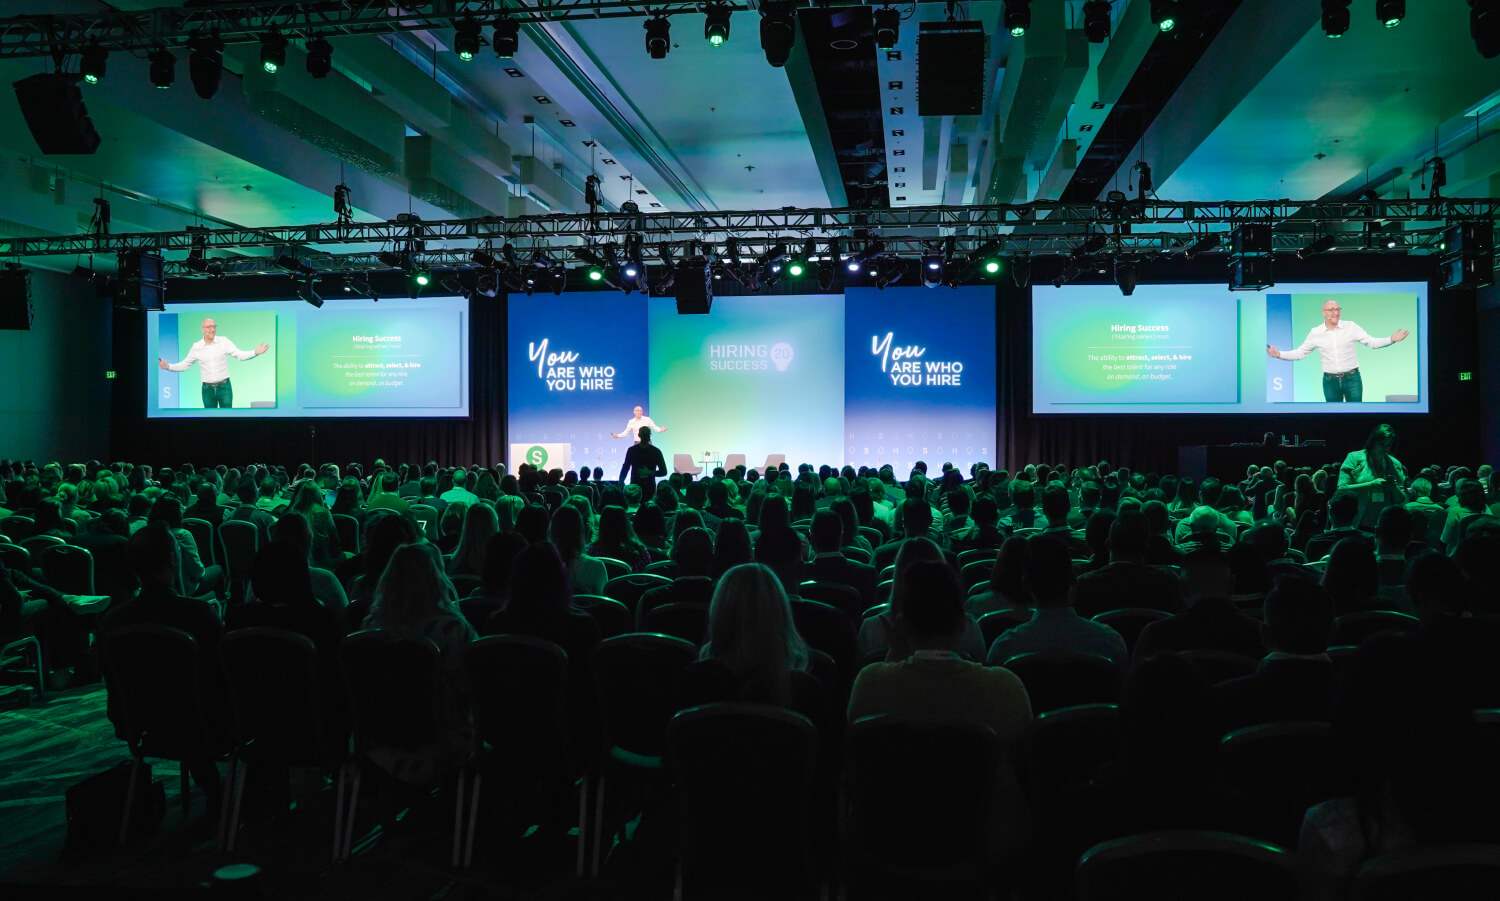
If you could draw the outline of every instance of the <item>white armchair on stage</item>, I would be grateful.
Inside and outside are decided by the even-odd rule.
[[[746,454],[728,454],[725,459],[724,467],[726,471],[731,471],[740,466],[746,466]]]
[[[767,460],[760,471],[763,473],[773,468],[779,468],[780,465],[786,462],[786,454],[768,454]]]
[[[703,468],[695,466],[692,454],[676,453],[673,459],[673,469],[675,473],[698,475],[703,472]]]

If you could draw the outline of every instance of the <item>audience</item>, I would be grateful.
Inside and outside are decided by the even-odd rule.
[[[1005,631],[991,643],[985,659],[990,666],[999,666],[1019,654],[1049,651],[1069,651],[1093,654],[1120,664],[1127,662],[1127,649],[1123,638],[1110,626],[1094,622],[1079,615],[1070,602],[1074,579],[1069,552],[1065,545],[1051,537],[1035,537],[1028,540],[1023,568],[1023,585],[1031,596],[1034,609],[1030,620]]]

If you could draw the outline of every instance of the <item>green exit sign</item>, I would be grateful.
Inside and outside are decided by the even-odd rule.
[[[1458,374],[1459,381],[1471,381],[1473,378],[1473,372],[1462,372]]]
[[[116,378],[116,371],[110,370],[105,372],[105,378],[111,380]]]

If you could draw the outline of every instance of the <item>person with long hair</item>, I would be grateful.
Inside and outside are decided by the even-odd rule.
[[[569,504],[564,504],[553,515],[548,534],[551,541],[567,568],[572,588],[575,594],[601,595],[608,580],[608,574],[604,564],[596,558],[585,553],[587,544],[583,518],[577,508]]]
[[[642,572],[651,563],[651,557],[645,546],[635,539],[625,508],[617,505],[608,505],[603,508],[599,518],[598,535],[588,548],[588,553],[596,557],[608,557],[622,561],[629,565],[634,572]]]
[[[336,664],[336,648],[347,632],[341,612],[323,605],[316,596],[306,553],[299,544],[291,540],[275,539],[258,551],[251,565],[250,592],[247,602],[230,608],[226,616],[226,628],[233,629],[256,626],[268,626],[285,629],[307,636],[315,645],[326,664]]]
[[[1367,539],[1354,537],[1339,540],[1333,547],[1328,557],[1328,563],[1322,577],[1322,586],[1332,600],[1336,616],[1382,607],[1378,598],[1380,584],[1374,544]]]
[[[912,645],[900,618],[905,599],[913,593],[923,591],[925,586],[913,581],[911,573],[913,565],[919,562],[933,562],[948,565],[944,552],[931,538],[915,537],[906,540],[898,550],[889,605],[885,612],[864,618],[858,634],[857,647],[860,661],[879,657],[891,662],[910,656]],[[985,654],[984,640],[974,617],[967,615],[958,650],[966,659],[983,661]]]
[[[374,602],[378,582],[396,548],[418,540],[416,525],[408,517],[391,512],[378,512],[366,518],[363,523],[363,529],[360,573],[348,587],[349,604],[346,613],[350,630],[358,630]]]
[[[1000,609],[1027,609],[1032,606],[1033,600],[1023,581],[1028,538],[1024,536],[1013,536],[1004,541],[996,557],[989,577],[987,590],[968,597],[965,602],[965,611],[975,618]]]
[[[1406,468],[1391,453],[1396,440],[1396,433],[1389,424],[1380,424],[1370,432],[1361,450],[1350,452],[1339,468],[1337,490],[1354,492],[1360,498],[1360,515],[1356,523],[1373,530],[1380,511],[1390,504],[1405,504]]]
[[[495,510],[483,502],[475,502],[465,511],[461,536],[451,559],[447,561],[446,569],[449,576],[480,576],[483,570],[485,547],[490,538],[499,532],[498,518]]]
[[[332,569],[344,560],[344,555],[331,512],[326,505],[323,491],[314,481],[308,480],[301,483],[296,490],[286,512],[300,513],[307,518],[313,534],[312,553],[312,564],[327,569]]]

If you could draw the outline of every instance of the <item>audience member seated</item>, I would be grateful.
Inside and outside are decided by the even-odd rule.
[[[361,571],[348,590],[349,601],[346,616],[350,632],[360,630],[374,602],[377,586],[397,548],[419,539],[415,525],[408,517],[384,510],[365,519],[362,542]]]
[[[1120,634],[1109,626],[1091,621],[1079,615],[1071,605],[1073,574],[1070,555],[1065,545],[1052,538],[1035,537],[1029,540],[1026,547],[1023,583],[1033,599],[1035,608],[1030,620],[1005,631],[989,647],[986,659],[991,666],[1001,665],[1010,658],[1025,653],[1049,651],[1069,651],[1093,654],[1121,664],[1127,662],[1126,644]]]
[[[1073,559],[1088,559],[1093,557],[1094,553],[1087,540],[1086,529],[1081,533],[1074,524],[1072,507],[1067,489],[1059,483],[1047,485],[1042,494],[1042,512],[1046,523],[1041,533],[1064,543]]]
[[[218,491],[212,483],[204,482],[196,492],[194,503],[184,510],[184,518],[200,519],[207,522],[216,527],[223,522],[225,508],[218,503]]]
[[[1328,514],[1330,525],[1328,529],[1308,539],[1305,552],[1308,562],[1320,561],[1330,554],[1334,546],[1342,539],[1368,537],[1354,525],[1360,512],[1360,503],[1358,495],[1349,491],[1339,491],[1328,504]]]
[[[1150,529],[1150,534],[1145,562],[1150,565],[1157,566],[1164,565],[1175,566],[1180,565],[1183,555],[1171,538],[1173,524],[1166,504],[1160,500],[1151,500],[1143,504],[1141,512],[1147,519]]]
[[[1178,526],[1178,532],[1184,536],[1178,541],[1178,549],[1184,556],[1201,551],[1218,552],[1226,548],[1228,543],[1222,536],[1220,529],[1222,522],[1221,515],[1214,509],[1205,505],[1195,508]],[[1177,565],[1181,565],[1183,561],[1179,560]]]
[[[499,531],[498,517],[493,507],[477,501],[465,508],[462,531],[457,545],[451,558],[446,561],[446,571],[449,576],[464,576],[477,577],[481,575],[484,564],[484,553],[489,539]]]
[[[1353,793],[1309,808],[1299,836],[1297,855],[1306,900],[1345,898],[1350,878],[1367,860],[1412,848],[1440,844],[1494,841],[1497,809],[1488,772],[1494,761],[1480,760],[1470,712],[1443,670],[1431,666],[1419,636],[1385,632],[1362,643],[1335,696],[1334,724],[1341,769]]]
[[[712,575],[716,578],[735,566],[753,562],[753,550],[751,536],[744,520],[728,520],[721,524],[713,552]]]
[[[1445,676],[1443,681],[1459,694],[1464,706],[1473,709],[1489,709],[1500,707],[1500,623],[1488,618],[1469,617],[1473,588],[1456,561],[1436,551],[1428,551],[1415,558],[1408,569],[1405,584],[1422,624],[1418,632],[1432,668]]]
[[[1265,652],[1260,635],[1260,624],[1237,608],[1231,600],[1234,584],[1228,556],[1211,550],[1197,550],[1187,555],[1183,566],[1187,606],[1181,613],[1149,624],[1140,633],[1134,649],[1134,659],[1141,662],[1162,651],[1220,650],[1260,658]]]
[[[651,557],[646,547],[636,539],[630,526],[630,521],[624,506],[608,505],[600,512],[598,534],[587,550],[591,556],[617,559],[629,565],[634,572],[643,572],[651,562]]]
[[[865,610],[875,604],[874,595],[878,572],[874,566],[849,560],[841,550],[844,544],[843,521],[839,515],[831,510],[821,510],[814,515],[810,532],[814,559],[806,571],[807,576],[815,581],[836,583],[854,588],[859,594],[859,610],[845,609],[846,613],[857,623]]]
[[[586,535],[583,517],[572,504],[565,504],[553,514],[548,534],[552,543],[562,557],[568,569],[573,592],[579,594],[602,595],[609,576],[604,564],[594,557],[585,554]]]
[[[1326,650],[1333,631],[1333,603],[1319,585],[1308,576],[1281,575],[1266,598],[1265,619],[1261,632],[1268,653],[1253,674],[1223,682],[1216,687],[1224,733],[1269,722],[1294,720],[1331,721],[1336,675]]]
[[[872,562],[877,572],[894,563],[903,543],[911,536],[925,536],[929,534],[932,524],[931,508],[924,500],[908,499],[901,504],[900,509],[901,536],[876,548]]]
[[[1332,599],[1336,616],[1368,610],[1385,609],[1379,598],[1379,580],[1373,544],[1366,536],[1341,539],[1330,552],[1322,581],[1323,586]]]
[[[901,624],[900,615],[907,598],[926,591],[927,587],[914,579],[911,573],[913,565],[920,562],[942,563],[952,570],[941,548],[928,537],[907,539],[895,561],[895,573],[888,608],[880,614],[862,619],[857,637],[857,654],[860,661],[879,659],[890,661],[902,660],[910,655],[912,648]],[[967,660],[981,661],[985,650],[983,635],[975,618],[966,614],[966,621],[958,650]]]
[[[300,514],[306,518],[312,534],[310,565],[330,570],[343,561],[344,555],[332,515],[325,502],[324,493],[315,481],[309,480],[298,486],[284,512]]]
[[[1024,571],[1028,538],[1024,536],[1012,536],[1004,541],[996,556],[985,590],[969,595],[965,602],[966,612],[977,619],[997,610],[1008,609],[1030,609],[1033,605],[1032,596],[1024,584]]]
[[[1118,608],[1139,607],[1175,612],[1182,606],[1180,585],[1176,577],[1171,573],[1145,563],[1150,541],[1149,522],[1140,511],[1124,511],[1110,525],[1107,547],[1110,562],[1108,566],[1080,575],[1073,590],[1073,605],[1080,616],[1089,617]]]
[[[1442,547],[1451,555],[1465,535],[1466,530],[1481,522],[1500,526],[1500,521],[1490,514],[1481,483],[1469,478],[1458,483],[1455,503],[1448,509],[1441,536]]]
[[[714,547],[712,534],[705,529],[693,527],[687,530],[678,538],[672,549],[672,558],[676,565],[675,576],[670,584],[648,589],[637,602],[636,615],[637,626],[642,624],[646,613],[655,608],[670,603],[683,603],[707,606],[712,598],[715,584],[712,574],[714,563]]]
[[[94,561],[94,589],[97,594],[110,596],[114,603],[122,603],[133,594],[137,586],[131,567],[128,546],[129,529],[125,513],[118,508],[111,508],[94,519],[70,540],[71,544],[89,551]]]
[[[180,577],[174,582],[173,589],[178,593],[194,597],[220,591],[224,586],[223,570],[219,565],[206,566],[200,555],[193,536],[182,525],[182,505],[180,500],[172,495],[162,495],[153,505],[150,522],[164,522],[177,540],[181,564]]]

